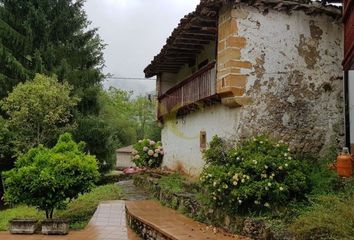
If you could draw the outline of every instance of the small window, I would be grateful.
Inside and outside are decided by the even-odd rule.
[[[205,131],[201,131],[200,134],[200,149],[202,150],[206,149],[207,146],[206,133]]]

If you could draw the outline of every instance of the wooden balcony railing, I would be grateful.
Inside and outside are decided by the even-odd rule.
[[[187,106],[214,96],[216,95],[216,74],[215,61],[213,61],[186,79],[176,85],[167,91],[158,98],[159,102],[158,107],[158,113],[157,111],[158,118],[167,114],[168,113],[176,111],[182,108]]]

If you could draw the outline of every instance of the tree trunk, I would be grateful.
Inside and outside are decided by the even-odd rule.
[[[53,217],[54,208],[52,208],[50,212],[50,219],[54,218]]]

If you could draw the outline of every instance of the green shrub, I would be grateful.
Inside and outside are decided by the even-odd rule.
[[[284,205],[291,200],[296,199],[303,198],[305,193],[309,190],[306,174],[308,167],[306,163],[293,159],[290,150],[286,144],[271,140],[264,136],[258,136],[254,138],[243,141],[237,146],[232,148],[228,148],[223,140],[215,136],[210,144],[211,148],[206,151],[204,156],[207,163],[200,177],[201,183],[210,199],[210,204],[214,206],[223,208],[232,212],[240,210],[252,210],[273,208]],[[216,146],[216,154],[213,153],[213,146]]]
[[[349,194],[330,194],[317,196],[313,199],[313,203],[298,216],[289,227],[289,231],[293,234],[296,239],[353,239],[354,233],[354,193],[352,192]]]
[[[161,189],[169,191],[173,193],[177,193],[182,192],[184,186],[184,182],[185,180],[180,174],[174,173],[173,174],[165,176],[163,176],[158,180],[158,184],[161,188]]]
[[[133,162],[139,167],[143,167],[156,168],[160,167],[164,153],[162,147],[161,142],[156,142],[149,139],[142,139],[144,140],[140,140],[133,146],[134,150],[132,154],[133,156]]]
[[[100,186],[93,189],[92,191],[85,194],[81,195],[76,199],[70,202],[65,210],[60,210],[57,215],[60,217],[70,219],[71,228],[77,229],[83,228],[91,218],[100,202],[104,201],[121,199],[122,195],[122,190],[118,185],[114,184],[110,184],[108,185]]]
[[[62,134],[57,143],[51,150],[42,146],[30,149],[26,154],[22,156],[16,161],[14,169],[4,173],[6,190],[5,195],[5,200],[10,203],[15,204],[25,204],[30,206],[34,206],[41,210],[45,210],[47,218],[52,218],[54,209],[57,208],[64,208],[68,201],[76,198],[79,194],[87,192],[94,186],[94,182],[98,180],[99,175],[96,157],[83,153],[84,143],[77,144],[72,139],[71,134]]]

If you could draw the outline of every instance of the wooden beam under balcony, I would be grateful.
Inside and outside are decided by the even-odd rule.
[[[211,41],[202,37],[196,37],[186,36],[184,37],[177,37],[176,40],[177,42],[180,41],[195,42],[193,43],[207,44]]]

